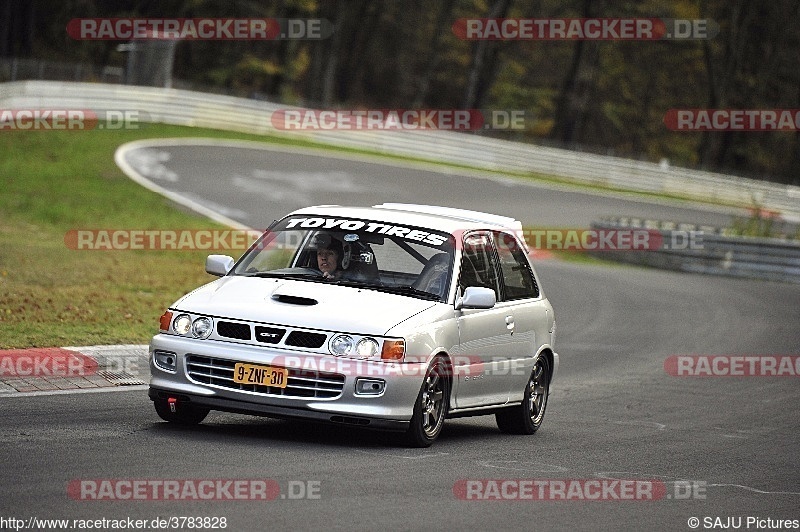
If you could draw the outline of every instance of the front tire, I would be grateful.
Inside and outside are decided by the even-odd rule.
[[[542,424],[549,395],[549,386],[551,378],[551,370],[549,360],[543,355],[538,358],[525,389],[523,400],[519,405],[505,409],[495,415],[498,427],[502,432],[510,434],[524,434],[529,435],[535,433]]]
[[[438,356],[433,361],[426,371],[426,375],[415,403],[413,414],[409,428],[405,435],[406,441],[410,446],[423,448],[428,447],[436,440],[441,430],[449,408],[450,390],[449,367],[444,357]]]
[[[155,409],[160,418],[168,422],[183,425],[195,425],[201,423],[209,413],[209,409],[195,406],[190,404],[178,402],[175,403],[175,411],[172,410],[167,399],[161,398],[155,398],[154,403]]]

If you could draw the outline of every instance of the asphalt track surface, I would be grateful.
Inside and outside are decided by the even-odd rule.
[[[557,311],[560,366],[542,429],[533,436],[502,436],[491,417],[449,420],[436,444],[425,450],[398,447],[390,434],[213,412],[199,427],[183,428],[160,422],[142,390],[6,398],[1,413],[0,517],[89,518],[225,516],[229,530],[305,529],[618,530],[690,530],[689,517],[699,517],[701,530],[710,518],[758,519],[800,519],[800,385],[799,377],[673,377],[664,370],[664,360],[672,354],[800,355],[800,286],[625,267],[587,265],[550,260],[536,264],[547,294]],[[162,166],[138,166],[160,185],[221,209],[247,226],[259,227],[297,207],[317,203],[371,204],[386,201],[411,201],[483,209],[546,226],[585,227],[596,215],[617,214],[721,224],[727,215],[693,206],[659,205],[493,180],[485,180],[308,155],[251,150],[218,149],[207,147],[162,147]],[[282,493],[273,501],[76,501],[67,496],[68,482],[83,479],[273,479]],[[459,500],[452,487],[463,479],[596,479],[601,478],[653,480],[664,484],[667,495],[659,500],[531,501]],[[319,486],[318,498],[292,499],[300,482]],[[154,154],[137,154],[137,164]],[[698,488],[687,499],[685,486]]]

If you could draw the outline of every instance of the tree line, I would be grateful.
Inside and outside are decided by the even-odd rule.
[[[265,3],[254,0],[154,0],[93,2],[89,0],[0,0],[0,57],[24,57],[125,67],[125,56],[115,41],[75,41],[64,30],[70,19],[81,17],[147,17],[324,18],[334,26],[333,34],[325,40],[235,41],[184,41],[176,46],[173,77],[194,87],[312,107],[475,109],[525,110],[525,130],[493,134],[516,140],[653,161],[800,185],[800,131],[751,132],[747,131],[677,132],[665,126],[664,117],[670,109],[800,109],[800,3],[790,0],[763,2],[747,0],[645,0],[637,2],[606,0],[378,0],[287,0]],[[455,20],[478,17],[710,19],[720,28],[714,38],[683,40],[464,40],[452,30]]]

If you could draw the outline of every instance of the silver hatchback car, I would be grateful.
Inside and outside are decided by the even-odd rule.
[[[510,218],[467,210],[409,204],[384,204],[371,207],[316,206],[297,210],[271,226],[238,261],[220,254],[207,257],[206,272],[221,277],[177,300],[161,317],[160,330],[150,343],[151,381],[149,395],[159,416],[169,422],[192,424],[201,422],[211,409],[281,418],[297,418],[402,432],[407,443],[425,448],[437,438],[446,418],[493,414],[502,432],[532,434],[541,426],[559,358],[554,349],[556,326],[553,309],[531,264],[520,223]]]

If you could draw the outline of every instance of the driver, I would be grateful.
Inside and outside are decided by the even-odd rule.
[[[322,273],[324,278],[331,278],[336,279],[341,277],[342,273],[341,262],[343,251],[341,242],[335,238],[330,238],[328,242],[323,246],[318,247],[317,252],[317,264],[318,268]]]

